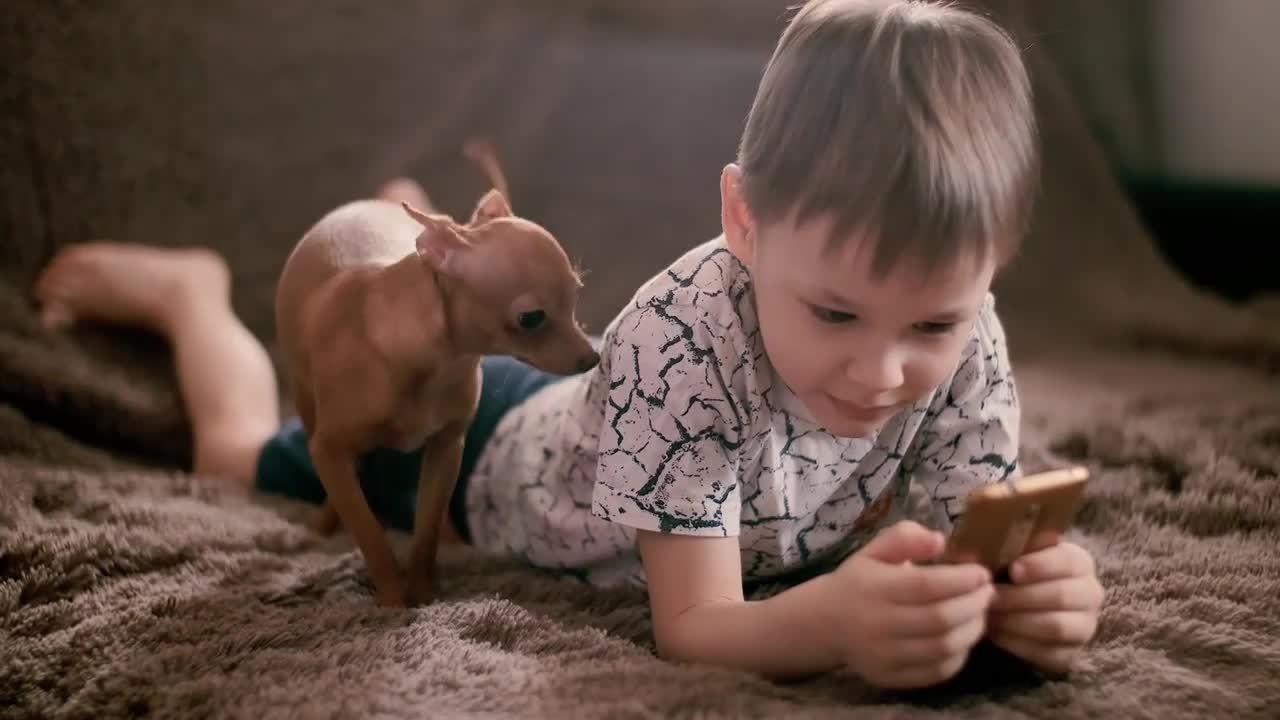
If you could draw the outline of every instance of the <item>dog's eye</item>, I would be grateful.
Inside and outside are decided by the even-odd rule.
[[[525,330],[535,330],[541,327],[546,321],[546,313],[542,310],[533,310],[520,313],[517,319],[519,326]]]

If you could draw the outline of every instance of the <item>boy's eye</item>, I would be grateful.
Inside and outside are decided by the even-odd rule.
[[[814,305],[810,307],[812,312],[820,321],[830,324],[841,324],[849,322],[857,318],[854,314],[822,307]]]
[[[931,335],[943,335],[952,331],[956,324],[947,322],[924,322],[916,324],[916,329],[923,333]]]

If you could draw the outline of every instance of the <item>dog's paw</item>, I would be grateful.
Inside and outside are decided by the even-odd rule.
[[[402,587],[397,586],[393,588],[386,588],[378,590],[375,594],[375,599],[378,606],[385,608],[405,608],[407,605],[407,597]]]

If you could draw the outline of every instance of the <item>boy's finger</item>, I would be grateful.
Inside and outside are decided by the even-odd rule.
[[[972,592],[991,583],[991,574],[985,567],[975,564],[957,564],[953,565],[933,565],[929,566],[905,565],[893,569],[888,575],[886,590],[888,599],[899,605],[927,605]]]
[[[1082,548],[1072,543],[1061,542],[1055,545],[1020,557],[1011,565],[1009,573],[1012,580],[1018,584],[1034,583],[1061,578],[1092,575],[1094,571],[1092,557]]]
[[[967,658],[967,653],[950,657],[941,662],[929,662],[897,669],[876,684],[889,689],[918,689],[937,685],[951,679],[962,669]]]
[[[877,534],[858,554],[860,557],[873,559],[889,565],[898,565],[903,563],[922,562],[935,558],[942,550],[945,541],[941,533],[929,529],[913,521],[901,521]]]
[[[1026,640],[1048,645],[1083,645],[1091,639],[1096,628],[1096,615],[1088,612],[1054,611],[1052,612],[1026,612],[993,614],[988,620],[992,633],[1016,636]]]
[[[901,638],[939,637],[976,618],[985,618],[995,589],[988,584],[966,593],[931,604],[898,606],[885,621],[891,623],[888,629],[891,635]]]
[[[892,654],[895,669],[899,670],[921,664],[942,662],[949,658],[969,652],[986,631],[985,617],[980,613],[942,635],[919,637],[911,637],[893,640],[897,645]]]
[[[1093,577],[1074,577],[1023,585],[997,584],[996,595],[990,608],[995,611],[1053,611],[1057,610],[1074,611],[1096,610],[1102,605],[1102,588]]]
[[[1080,652],[1080,645],[1047,645],[1012,634],[993,630],[988,636],[993,644],[1026,661],[1040,670],[1051,673],[1068,673],[1074,661]]]

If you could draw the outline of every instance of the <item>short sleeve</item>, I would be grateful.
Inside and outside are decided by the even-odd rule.
[[[600,430],[598,464],[592,500],[592,513],[608,521],[642,530],[700,536],[735,536],[739,533],[740,499],[738,480],[738,451],[742,441],[742,405],[737,402],[721,368],[722,358],[734,358],[733,341],[724,328],[694,305],[654,302],[635,308],[616,322],[602,350],[608,389],[604,421]]]
[[[1011,370],[1004,332],[995,312],[994,297],[988,295],[954,374],[935,394],[915,443],[907,469],[930,497],[938,524],[949,528],[964,511],[966,498],[979,487],[1019,476],[1018,456],[1021,413],[1017,390]]]

